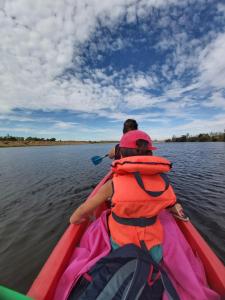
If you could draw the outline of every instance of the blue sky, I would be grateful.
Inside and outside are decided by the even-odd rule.
[[[56,137],[58,139],[86,140],[119,139],[121,135],[122,125],[127,118],[135,118],[139,124],[139,128],[147,131],[153,139],[162,139],[187,133],[194,134],[205,132],[224,131],[225,125],[225,1],[207,0],[107,0],[103,1],[91,0],[35,0],[0,0],[0,135],[10,134],[20,136]]]

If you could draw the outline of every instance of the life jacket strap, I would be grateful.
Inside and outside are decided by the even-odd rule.
[[[115,221],[123,225],[135,226],[142,227],[146,227],[152,225],[156,222],[157,216],[146,218],[147,217],[132,218],[128,218],[120,217],[113,212],[112,211],[112,216]]]
[[[169,187],[169,180],[166,174],[162,173],[159,174],[160,176],[163,180],[165,184],[165,188],[161,191],[154,191],[146,190],[144,186],[144,184],[142,180],[141,175],[139,172],[133,172],[133,174],[138,184],[142,190],[143,190],[149,195],[153,197],[157,197],[163,194]]]

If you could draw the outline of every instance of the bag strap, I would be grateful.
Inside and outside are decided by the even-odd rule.
[[[162,173],[159,174],[160,176],[163,180],[165,184],[165,186],[164,190],[160,191],[150,191],[145,189],[140,172],[133,172],[133,174],[138,184],[142,190],[143,190],[149,195],[153,197],[157,197],[163,194],[169,187],[169,180],[166,174]]]
[[[121,300],[135,300],[139,298],[147,282],[149,274],[149,270],[150,266],[153,261],[149,254],[144,252],[141,248],[133,244],[129,244],[111,252],[108,256],[101,259],[95,266],[93,272],[98,276],[100,276],[101,270],[104,266],[113,261],[115,263],[120,263],[121,261],[125,261],[125,264],[121,265],[116,271],[110,280],[105,286],[101,293],[98,295],[97,300],[112,299],[115,294],[116,290],[115,286],[119,284],[120,288],[123,284],[123,292],[121,296]],[[127,277],[131,278],[126,283]],[[93,273],[91,271],[91,275],[95,277]]]
[[[139,299],[140,295],[141,295],[144,288],[146,284],[148,278],[149,272],[149,263],[141,258],[141,253],[138,248],[138,251],[136,251],[137,259],[137,263],[136,268],[133,275],[132,279],[129,284],[129,285],[125,291],[121,300],[134,300]]]
[[[137,300],[141,294],[143,290],[148,279],[149,271],[149,262],[152,264],[155,270],[160,272],[163,284],[164,287],[170,298],[174,300],[180,300],[180,298],[177,293],[176,290],[173,285],[167,274],[161,266],[153,260],[148,250],[144,241],[141,241],[141,250],[140,248],[136,248],[137,261],[137,266],[132,279],[126,293],[122,299],[123,300]],[[143,257],[143,253],[147,254],[148,255],[148,259],[147,260]]]
[[[135,300],[139,298],[147,282],[149,274],[149,268],[150,264],[149,259],[143,259],[142,255],[146,256],[144,252],[138,247],[132,244],[130,244],[123,247],[113,251],[109,256],[101,260],[101,265],[105,265],[109,261],[121,261],[121,258],[126,258],[127,262],[118,269],[104,287],[104,288],[97,297],[96,300],[114,299],[114,297],[123,285],[123,292],[121,296],[121,300]]]
[[[166,272],[160,267],[160,270],[162,282],[165,289],[171,299],[176,300],[180,300],[180,299],[179,295],[178,295],[176,290],[168,276]]]
[[[145,241],[141,241],[141,248],[140,248],[133,244],[128,244],[111,252],[108,256],[101,259],[94,268],[95,270],[95,274],[100,274],[99,271],[105,264],[118,261],[118,263],[121,259],[125,259],[126,261],[125,265],[121,266],[116,272],[118,274],[122,273],[127,275],[127,276],[122,276],[123,279],[120,284],[126,280],[126,277],[128,276],[132,276],[127,285],[123,294],[122,300],[137,300],[141,294],[143,290],[148,279],[150,265],[153,265],[155,271],[160,272],[163,284],[165,289],[169,295],[173,300],[180,300],[180,299],[173,285],[168,276],[162,267],[157,263],[153,260],[144,242]],[[108,299],[106,298],[100,298],[105,294],[106,290],[100,294],[98,300]],[[108,287],[113,283],[113,279],[110,284]],[[125,273],[121,271],[125,269]]]
[[[170,299],[175,300],[180,300],[180,298],[178,294],[167,274],[163,268],[157,262],[153,261],[153,266],[160,271],[162,282],[164,287],[170,298]],[[152,255],[148,252],[148,250],[144,241],[142,241],[144,240],[140,241],[141,247],[144,251],[148,253],[149,257],[150,256]]]
[[[124,286],[124,282],[126,285],[126,281],[130,282],[131,275],[133,279],[133,277],[134,269],[135,271],[137,265],[137,261],[138,260],[134,259],[127,262],[118,269],[104,286],[103,288],[95,299],[98,300],[103,300],[110,299],[110,300],[114,298],[121,286]],[[127,298],[123,298],[120,300],[124,300]]]

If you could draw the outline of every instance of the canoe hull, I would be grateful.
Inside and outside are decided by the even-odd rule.
[[[74,248],[79,242],[85,230],[88,226],[88,222],[77,225],[70,225],[57,244],[29,290],[27,295],[36,300],[52,300],[58,281],[69,262],[72,253]],[[186,222],[176,219],[177,224],[194,252],[199,256],[204,266],[209,286],[223,297],[225,297],[225,268],[222,262],[217,257],[195,228],[190,221]],[[108,179],[113,175],[109,172],[97,186],[90,195],[90,199]],[[95,215],[97,218],[106,207],[103,205],[96,210]]]

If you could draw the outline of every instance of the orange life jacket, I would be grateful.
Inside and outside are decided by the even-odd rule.
[[[162,244],[163,238],[163,229],[161,224],[157,217],[160,211],[165,208],[172,205],[176,202],[176,197],[165,173],[171,170],[171,164],[167,159],[154,156],[133,156],[114,161],[112,167],[114,174],[112,179],[114,192],[112,198],[112,209],[108,221],[110,233],[113,241],[122,246],[126,244],[133,243],[140,246],[140,241],[144,240],[147,247],[149,249],[156,245]]]

